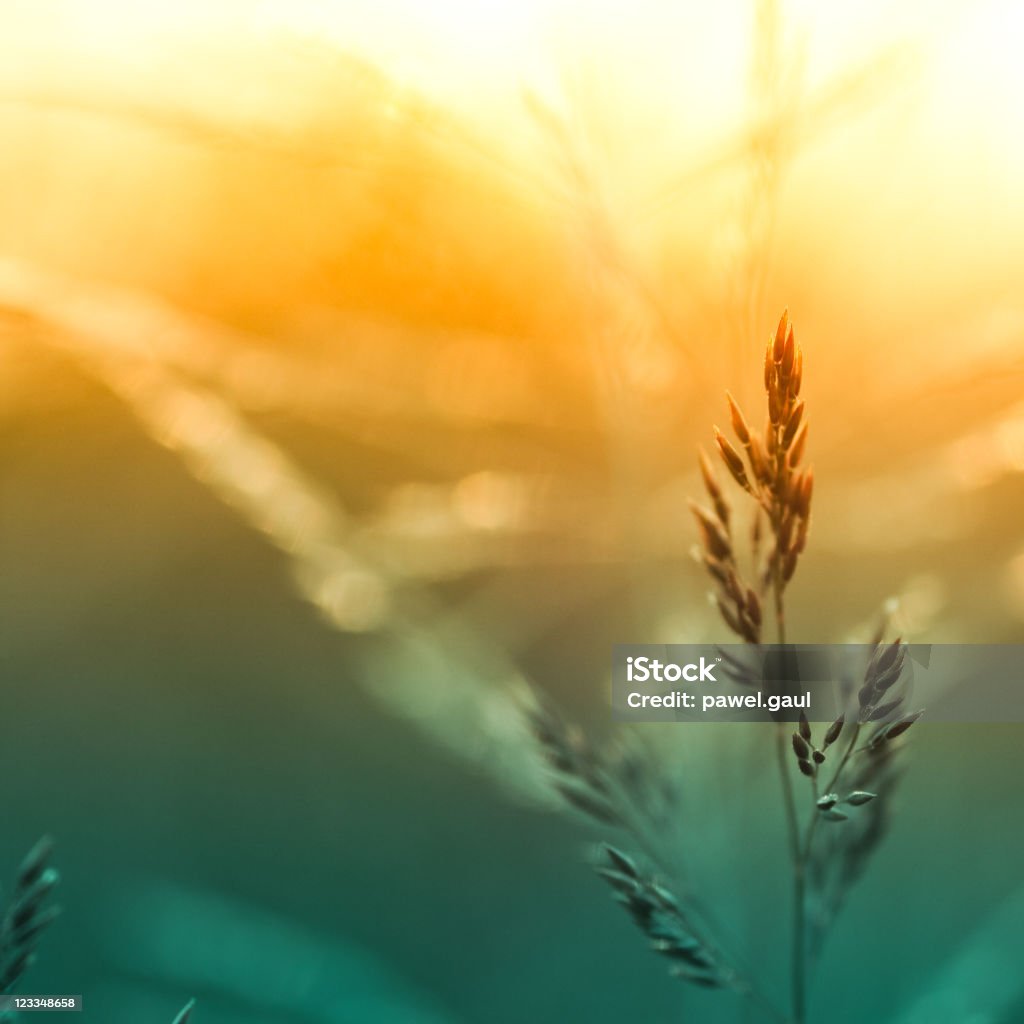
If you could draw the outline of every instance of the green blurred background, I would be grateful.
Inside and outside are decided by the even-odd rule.
[[[340,635],[313,616],[289,583],[286,560],[243,526],[164,452],[142,438],[131,418],[107,395],[66,371],[76,397],[55,414],[22,416],[4,425],[3,630],[7,826],[1,844],[8,874],[37,833],[56,835],[65,917],[52,929],[26,991],[83,992],[88,1016],[105,1021],[167,1020],[186,994],[199,995],[201,1021],[451,1021],[743,1019],[730,995],[697,992],[670,978],[584,863],[590,831],[514,799],[368,697],[355,681],[375,656],[370,639]],[[894,1011],[953,984],[979,1012],[1005,1007],[1017,981],[1004,962],[1021,938],[1019,726],[924,726],[914,738],[911,772],[898,797],[897,825],[842,918],[822,964],[813,999],[832,1020],[905,1019]],[[736,740],[741,726],[671,726],[666,742],[699,751],[703,772],[685,777],[688,852],[773,988],[783,991],[786,875],[776,790],[758,761],[770,757],[766,734]],[[516,566],[448,584],[444,599],[458,604],[485,586],[500,589],[508,616],[558,592],[563,603],[519,652],[522,664],[576,716],[601,719],[609,639],[631,628],[620,598],[629,583],[621,566],[562,565],[525,571]],[[976,947],[993,951],[959,975],[949,967]],[[666,563],[665,575],[693,576],[688,564]],[[1015,1021],[1018,1007],[977,1019]],[[423,673],[415,686],[444,685]]]

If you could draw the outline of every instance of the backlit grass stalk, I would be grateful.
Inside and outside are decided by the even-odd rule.
[[[775,755],[782,785],[792,873],[791,1009],[784,1014],[760,992],[756,971],[743,963],[734,942],[724,942],[713,900],[697,886],[668,840],[681,812],[674,783],[662,765],[628,744],[597,745],[581,730],[565,723],[548,703],[538,698],[529,709],[533,732],[549,771],[549,782],[567,806],[601,830],[615,831],[630,852],[604,842],[594,867],[656,951],[671,962],[673,975],[704,987],[732,991],[759,1007],[766,1017],[790,1024],[807,1024],[807,968],[820,949],[824,935],[887,829],[890,814],[887,796],[898,778],[897,759],[903,736],[922,712],[907,713],[906,649],[900,640],[882,644],[885,622],[871,643],[859,689],[848,666],[838,681],[841,711],[818,739],[804,716],[791,736],[784,722],[776,722]],[[709,502],[691,504],[702,540],[698,555],[714,585],[713,598],[726,626],[751,648],[759,648],[770,616],[780,643],[786,643],[785,595],[808,539],[814,472],[802,465],[808,430],[802,392],[803,356],[786,313],[768,342],[763,367],[767,414],[763,431],[754,430],[731,395],[727,397],[734,442],[715,427],[718,456],[753,507],[752,527],[741,556],[737,518],[711,458],[701,450],[699,464]],[[761,676],[742,657],[723,648],[720,658],[736,681],[756,686]]]
[[[770,592],[779,644],[786,642],[784,594],[807,542],[814,480],[812,468],[800,469],[808,432],[804,402],[800,397],[804,360],[787,313],[783,314],[765,351],[763,371],[768,413],[763,433],[751,428],[735,399],[727,392],[731,425],[740,450],[715,426],[715,437],[719,456],[736,483],[756,502],[752,548],[752,581],[743,581],[731,532],[731,510],[705,451],[699,452],[701,471],[713,508],[692,505],[702,535],[704,564],[717,586],[716,602],[725,623],[747,643],[761,643],[764,597]],[[792,983],[794,1012],[797,1022],[804,1021],[805,961],[803,929],[804,881],[796,801],[788,768],[784,725],[777,723],[775,741],[776,760],[782,788],[790,855],[794,870]],[[763,555],[760,550],[762,521],[769,526],[771,545]]]
[[[763,432],[754,431],[731,394],[726,394],[735,444],[715,426],[717,451],[731,478],[754,502],[749,581],[742,575],[734,539],[734,513],[706,452],[699,451],[699,463],[710,506],[691,503],[702,542],[700,557],[714,584],[714,599],[725,624],[747,644],[761,644],[765,604],[771,599],[778,643],[786,644],[785,592],[807,543],[814,481],[813,469],[801,467],[809,428],[802,397],[803,355],[786,312],[766,346],[763,369],[767,416]],[[792,1016],[795,1024],[807,1022],[808,886],[812,873],[820,891],[816,927],[820,933],[883,832],[885,818],[877,806],[862,813],[851,841],[830,861],[820,856],[814,844],[819,821],[844,822],[850,818],[838,805],[860,808],[873,803],[877,794],[867,786],[891,779],[892,743],[915,722],[922,712],[906,715],[899,687],[906,651],[899,640],[884,647],[877,635],[848,729],[845,710],[828,728],[819,747],[814,744],[810,723],[803,717],[788,743],[784,723],[776,722],[775,751],[781,781],[793,877],[791,980]],[[806,828],[802,831],[789,760],[790,744],[801,775],[809,779],[811,797]],[[827,749],[837,742],[845,749],[822,794],[817,773],[828,759]],[[868,723],[879,723],[864,746],[858,746]],[[767,551],[761,551],[765,526],[769,534]]]

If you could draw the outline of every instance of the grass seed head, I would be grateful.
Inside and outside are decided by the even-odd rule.
[[[783,357],[786,339],[789,329],[788,309],[783,312],[776,329],[772,351],[772,355],[774,363],[780,363]]]
[[[838,739],[845,724],[845,715],[840,715],[829,727],[825,735],[823,742],[823,749],[826,749]]]
[[[745,446],[749,444],[750,436],[750,431],[746,421],[738,405],[731,394],[727,391],[726,396],[729,407],[732,426],[735,433],[740,442]]]
[[[714,429],[716,441],[722,458],[730,473],[739,485],[745,489],[749,488],[743,462],[739,454],[720,430],[716,426]]]

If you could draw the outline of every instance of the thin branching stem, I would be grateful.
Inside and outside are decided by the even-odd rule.
[[[834,793],[841,777],[852,755],[856,752],[855,748],[861,731],[861,726],[859,722],[854,729],[844,754],[825,789],[825,793]],[[815,812],[809,821],[805,838],[802,846],[801,857],[804,863],[809,860],[819,814]]]
[[[786,730],[783,723],[779,722],[776,729],[776,755],[783,791],[793,877],[792,970],[791,984],[794,1024],[805,1024],[806,1017],[805,940],[805,861],[800,842],[800,831],[795,798],[787,753]],[[780,575],[776,567],[775,576],[775,590],[779,643],[785,643],[785,627]]]
[[[813,840],[820,815],[816,806],[812,810],[804,841],[800,846],[795,860],[794,913],[793,964],[793,1004],[794,1024],[806,1024],[806,869],[810,858]],[[855,749],[861,729],[859,722],[854,729],[844,754],[825,789],[826,793],[833,793]],[[813,788],[813,796],[817,804],[817,784]]]
[[[786,727],[779,721],[776,728],[776,757],[783,791],[791,862],[793,874],[791,994],[794,1020],[795,1024],[805,1024],[806,1017],[805,938],[805,860],[800,841],[800,828],[787,752]],[[784,599],[781,561],[777,554],[773,557],[772,576],[778,641],[781,646],[786,642]]]

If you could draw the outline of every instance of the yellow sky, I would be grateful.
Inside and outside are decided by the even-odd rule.
[[[287,115],[299,98],[274,73],[258,84],[269,54],[285,55],[312,38],[366,56],[397,79],[511,141],[533,139],[521,100],[525,88],[559,109],[584,102],[599,112],[604,143],[620,176],[653,180],[729,133],[749,106],[749,68],[754,4],[737,0],[713,4],[639,0],[627,6],[603,0],[181,0],[53,0],[47,3],[11,0],[1,8],[0,95],[38,89],[51,92],[129,91],[136,99],[179,99],[229,112]],[[942,180],[979,172],[986,187],[1012,184],[1024,168],[1024,146],[1017,125],[1024,98],[1024,66],[1016,50],[1024,33],[1024,5],[1010,1],[929,3],[925,0],[823,4],[805,0],[781,2],[779,46],[786,75],[805,98],[895,45],[915,63],[902,123],[890,122],[889,129],[900,163],[924,162]]]
[[[653,261],[664,244],[697,253],[713,274],[719,262],[728,270],[742,214],[742,189],[673,184],[678,176],[728,145],[756,105],[750,85],[753,4],[729,0],[716,4],[639,0],[628,5],[592,0],[346,0],[163,0],[11,0],[0,7],[0,111],[8,147],[43,190],[28,228],[11,218],[27,215],[19,198],[7,224],[20,243],[42,227],[59,259],[69,244],[52,236],[63,224],[85,246],[96,230],[122,233],[137,224],[133,263],[144,265],[149,245],[154,262],[176,260],[175,235],[208,213],[190,200],[204,197],[196,155],[163,146],[143,161],[158,135],[110,118],[105,135],[93,120],[18,107],[26,95],[133,111],[186,109],[217,121],[288,131],[331,109],[330,46],[356,53],[538,168],[551,161],[522,98],[527,89],[568,118],[588,147],[626,244],[635,244]],[[828,3],[792,0],[780,4],[776,75],[799,132],[780,195],[779,229],[792,247],[789,262],[812,266],[820,296],[853,280],[878,299],[913,306],[920,293],[948,290],[950,281],[1008,289],[1022,258],[1024,146],[1018,124],[1024,104],[1024,66],[1015,50],[1024,33],[1024,5],[1010,1]],[[893,55],[897,71],[869,76],[850,112],[841,106],[835,125],[814,123],[815,103],[872,60]],[[155,223],[148,194],[138,194],[135,209],[123,203],[146,182],[165,186],[179,213]],[[305,45],[321,45],[311,61]],[[912,272],[923,259],[929,272]]]
[[[617,90],[659,98],[670,83],[709,86],[701,106],[717,112],[741,93],[753,4],[731,0],[717,4],[681,4],[660,0],[639,0],[628,7],[606,0],[275,0],[52,0],[44,5],[27,0],[9,0],[0,9],[6,45],[20,75],[50,75],[56,70],[45,62],[74,54],[108,64],[107,71],[139,67],[152,59],[198,42],[232,44],[241,49],[292,34],[316,36],[361,51],[410,83],[471,108],[524,85],[545,89],[579,63],[603,63]],[[786,43],[805,68],[809,86],[826,79],[841,67],[896,41],[909,41],[922,50],[938,76],[932,83],[944,100],[972,104],[983,96],[996,117],[1007,113],[1024,84],[1017,48],[1024,26],[1024,8],[1013,0],[931,3],[926,0],[823,4],[807,0],[789,0],[780,4]]]

